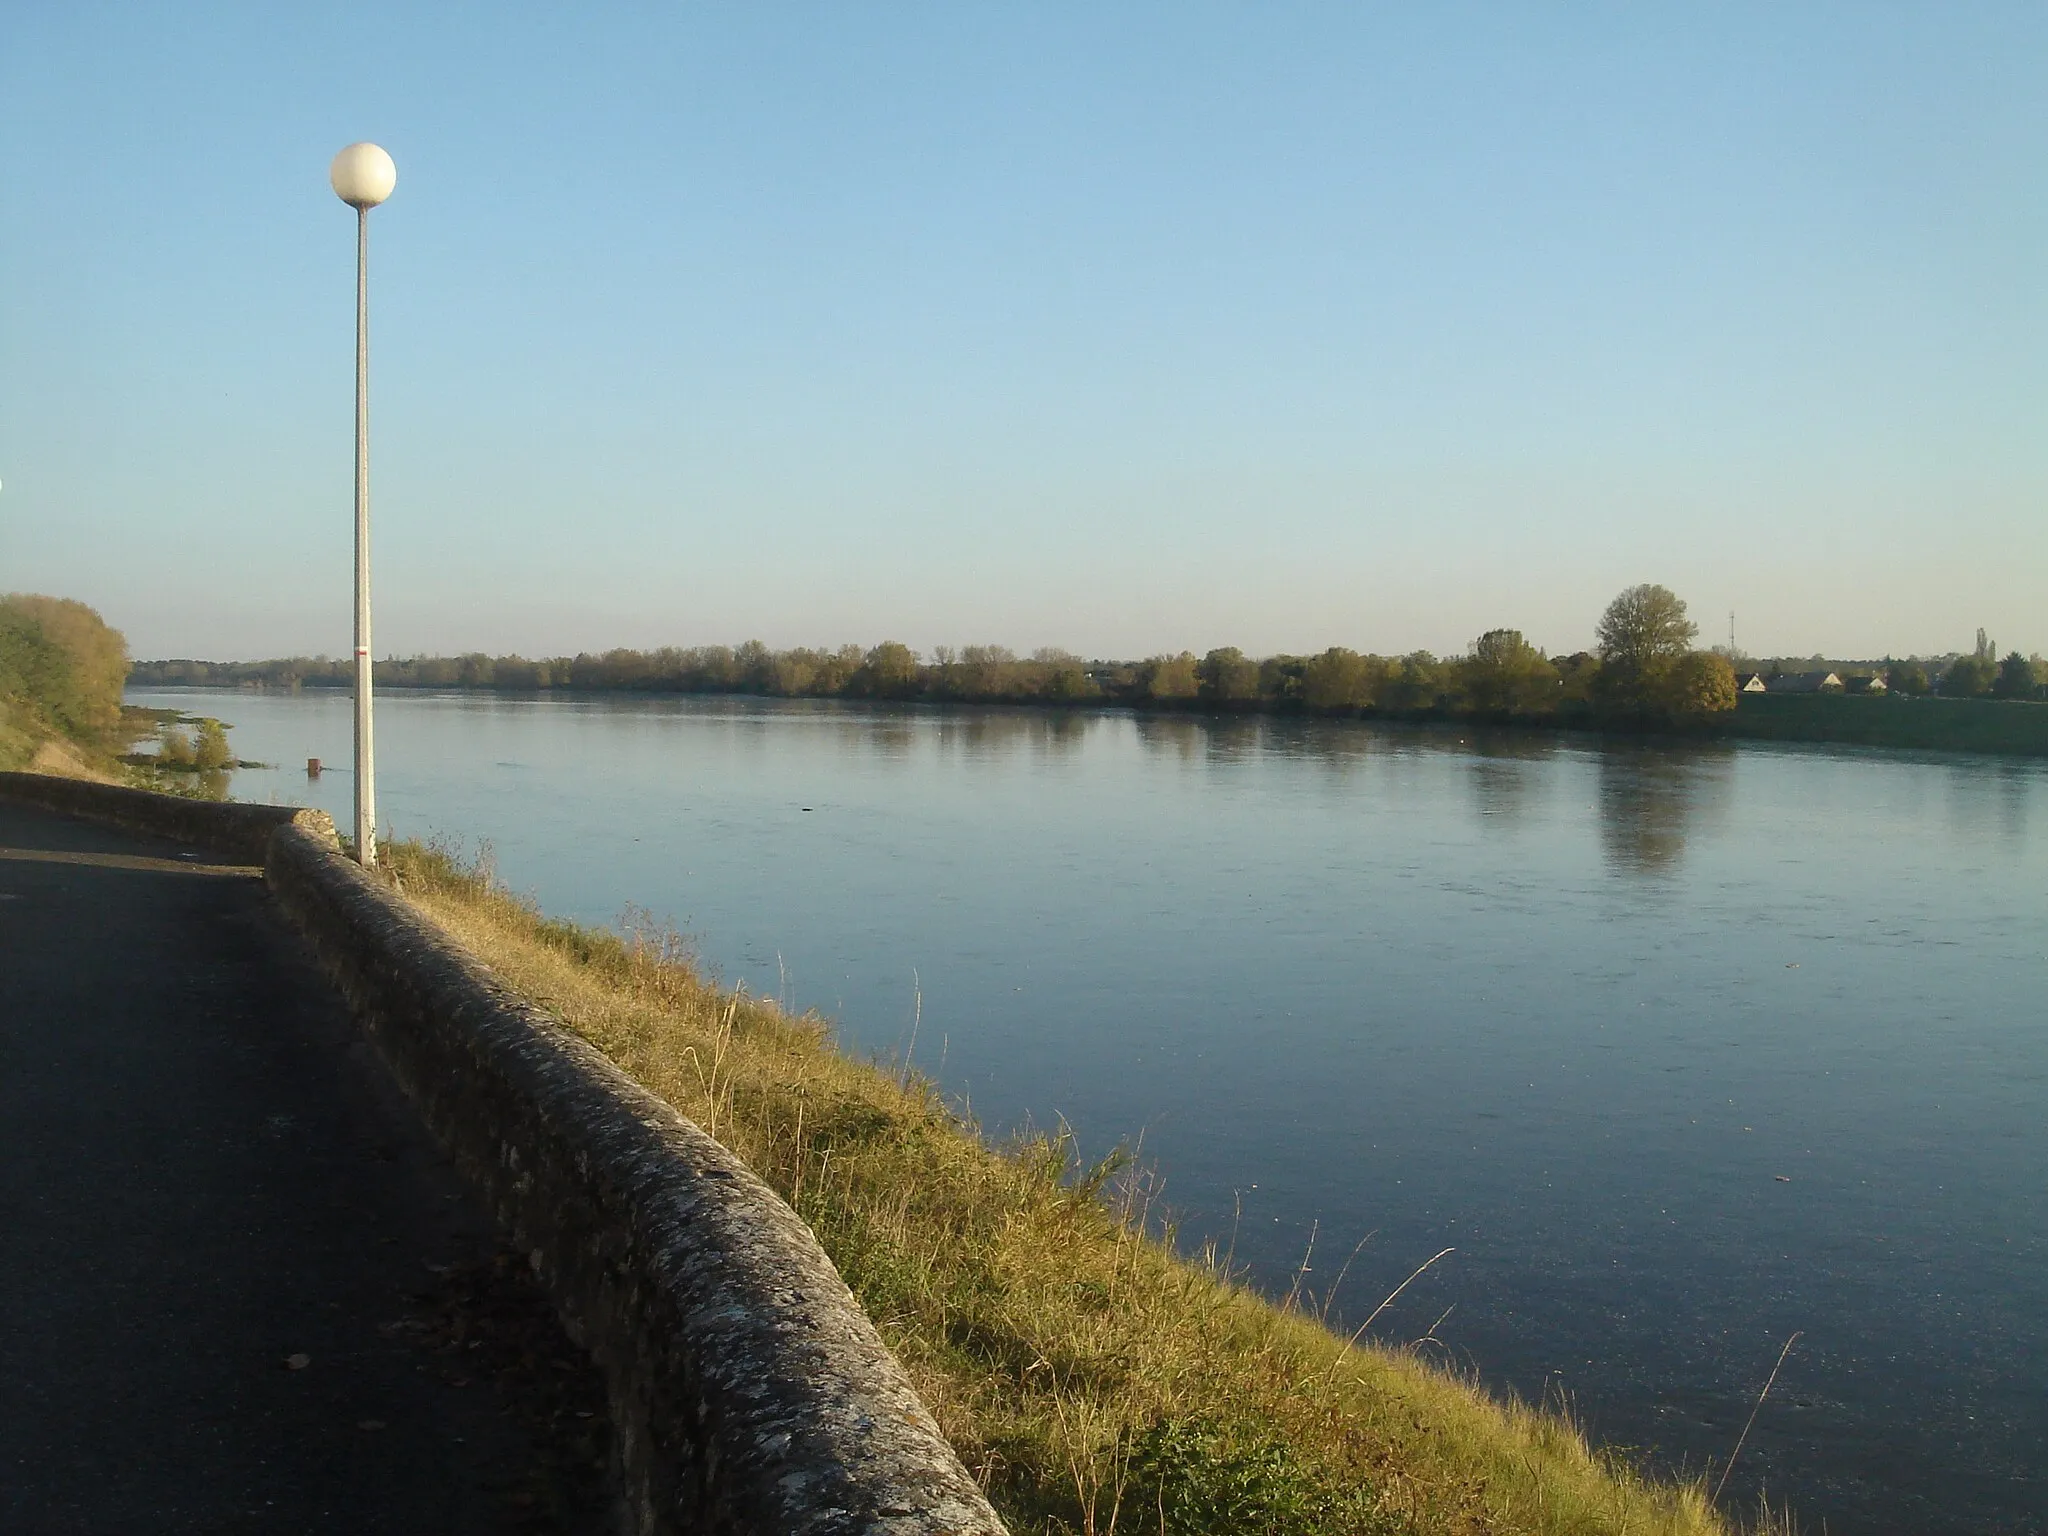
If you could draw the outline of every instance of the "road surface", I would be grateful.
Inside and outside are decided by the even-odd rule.
[[[586,1531],[608,1527],[602,1390],[430,1141],[252,871],[214,867],[206,854],[0,802],[0,1532],[37,1533]]]

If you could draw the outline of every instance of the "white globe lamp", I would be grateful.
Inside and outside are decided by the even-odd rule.
[[[374,143],[360,142],[345,147],[333,160],[330,171],[330,181],[334,191],[344,202],[359,209],[374,207],[388,199],[395,187],[397,176],[395,164],[387,152]]]

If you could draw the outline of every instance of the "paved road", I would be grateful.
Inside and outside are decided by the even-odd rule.
[[[188,850],[0,803],[0,1533],[459,1532],[603,1529],[602,1398],[514,1262],[508,1260],[250,871],[219,870]]]

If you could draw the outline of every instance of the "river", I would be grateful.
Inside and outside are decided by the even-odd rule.
[[[607,923],[631,903],[673,919],[724,978],[834,1016],[854,1049],[912,1059],[991,1130],[1067,1122],[1089,1152],[1140,1141],[1190,1244],[1213,1238],[1269,1290],[1327,1293],[1356,1248],[1330,1316],[1355,1326],[1426,1259],[1450,1247],[1373,1325],[1509,1390],[1569,1404],[1597,1438],[1691,1468],[1728,1456],[1786,1339],[1800,1335],[1750,1433],[1727,1498],[1752,1505],[1759,1488],[1836,1535],[2048,1530],[2048,913],[2048,764],[1819,748],[1613,744],[1557,735],[1291,721],[633,697],[523,699],[391,692],[378,700],[380,811],[397,833],[489,847],[501,877],[555,914]],[[349,810],[347,697],[149,689],[133,699],[226,719],[239,754],[281,766],[236,774],[235,796]]]

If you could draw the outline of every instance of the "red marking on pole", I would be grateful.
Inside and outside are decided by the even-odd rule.
[[[369,652],[367,647],[357,647],[355,653],[358,657],[367,656]]]

